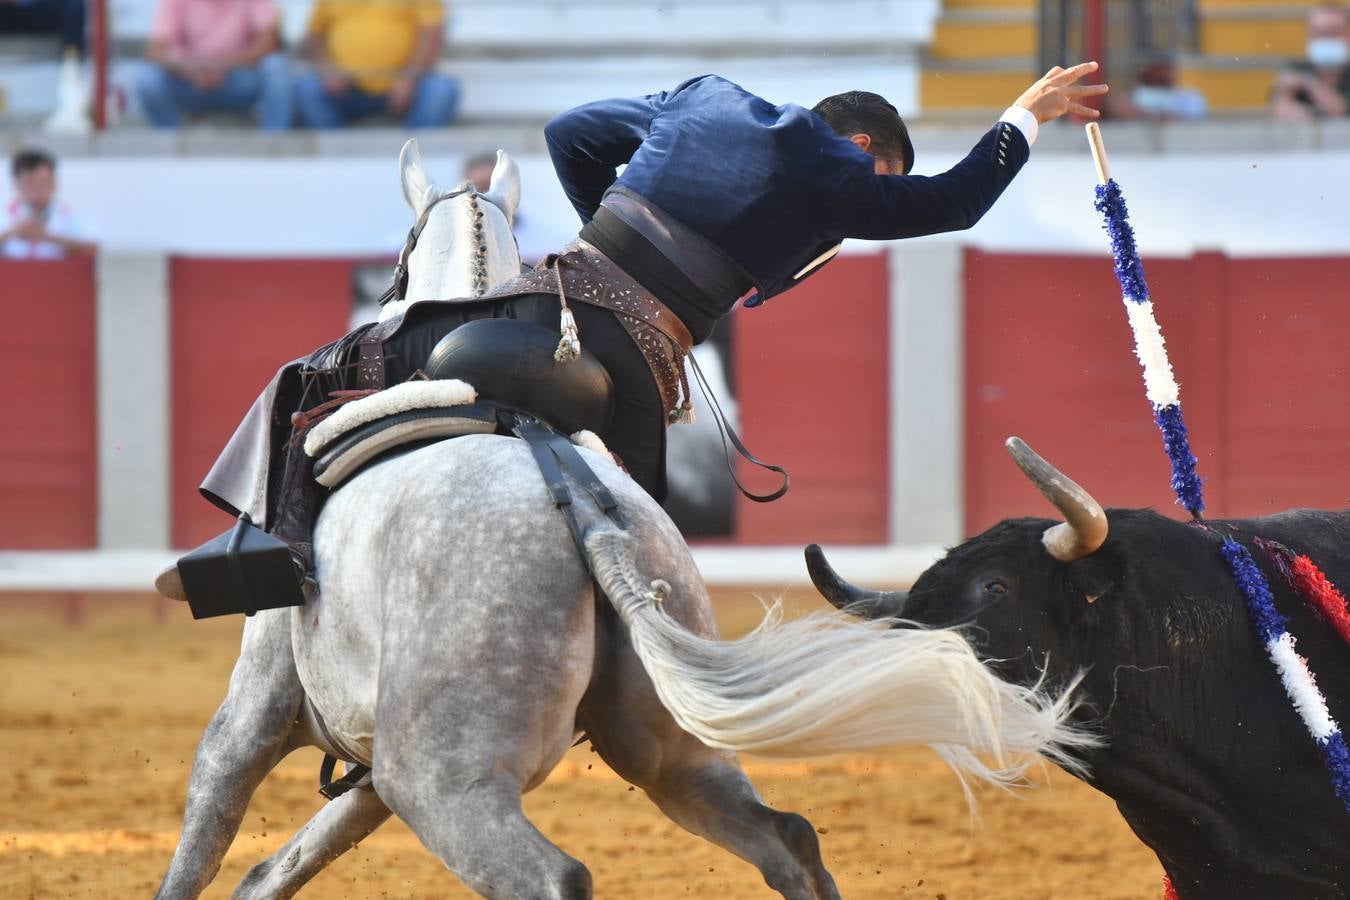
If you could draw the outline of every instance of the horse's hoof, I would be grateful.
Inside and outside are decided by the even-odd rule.
[[[176,563],[167,567],[158,574],[154,582],[155,590],[166,598],[183,602],[188,601]]]

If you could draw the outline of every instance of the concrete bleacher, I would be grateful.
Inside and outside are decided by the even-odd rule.
[[[1034,80],[1038,47],[1038,0],[946,0],[935,28],[934,38],[925,55],[920,85],[920,105],[926,114],[954,116],[984,116],[995,114],[1015,98]]]
[[[831,92],[863,86],[885,94],[907,117],[984,118],[1010,102],[1039,73],[1039,0],[648,0],[514,0],[454,0],[447,18],[447,48],[442,65],[463,84],[462,123],[535,127],[561,109],[598,97],[637,94],[669,87],[692,75],[719,71],[774,101],[810,103]],[[1305,16],[1313,0],[1196,0],[1195,48],[1180,53],[1180,82],[1203,91],[1216,116],[1259,114],[1265,107],[1278,66],[1302,54]],[[4,38],[0,40],[0,88],[6,99],[0,122],[31,124],[53,108],[57,68],[50,43]],[[111,84],[121,100],[132,100],[130,86],[150,30],[156,0],[108,0],[113,58]],[[279,0],[285,45],[294,54],[302,41],[313,0]],[[1127,87],[1129,73],[1112,68],[1111,79]],[[137,124],[133,100],[127,124]]]
[[[1183,58],[1179,77],[1182,84],[1198,89],[1206,95],[1212,109],[1220,113],[1249,113],[1266,109],[1277,70],[1288,60],[1302,57],[1306,39],[1305,22],[1308,10],[1316,4],[1305,0],[1199,0],[1199,37],[1197,52]]]
[[[936,25],[933,42],[925,50],[919,102],[924,114],[987,115],[1018,93],[1039,74],[1038,0],[946,0]],[[1264,112],[1278,68],[1289,60],[1303,56],[1306,15],[1313,0],[1197,0],[1196,46],[1179,51],[1179,83],[1202,91],[1215,115],[1249,115]],[[1113,67],[1111,58],[1106,63],[1111,80],[1128,85],[1129,74]],[[1164,14],[1185,15],[1182,3],[1156,5]],[[1111,7],[1122,16],[1126,11],[1121,3]],[[1113,20],[1113,29],[1125,23]]]
[[[746,0],[733,4],[715,0],[580,0],[563,4],[552,0],[456,0],[450,4],[444,69],[460,78],[464,91],[462,116],[465,121],[539,122],[568,107],[597,97],[639,94],[671,87],[690,76],[714,71],[732,78],[777,101],[812,103],[830,92],[865,86],[886,94],[907,115],[918,111],[918,53],[930,41],[942,0]],[[126,93],[149,34],[156,0],[109,0],[113,59],[111,81]],[[13,113],[33,116],[51,107],[55,96],[50,61],[33,61],[21,78],[0,65],[0,87],[24,102],[10,105]],[[313,0],[280,0],[282,38],[293,55],[302,41]]]

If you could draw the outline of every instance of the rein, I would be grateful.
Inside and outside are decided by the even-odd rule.
[[[762,503],[772,502],[784,496],[790,488],[790,473],[783,467],[761,461],[747,448],[735,430],[728,421],[698,364],[697,360],[691,352],[687,358],[694,372],[701,391],[714,417],[722,443],[727,467],[734,484],[743,496],[752,501]],[[733,446],[738,454],[749,463],[762,469],[774,472],[782,477],[778,489],[766,494],[755,494],[744,486],[737,475],[735,466],[731,457],[731,450]]]
[[[476,201],[480,195],[472,185],[466,185],[436,198],[422,212],[411,229],[399,254],[398,261],[395,267],[393,283],[377,300],[381,307],[392,301],[401,301],[406,298],[409,276],[408,262],[433,209],[443,201],[470,194],[474,203],[474,221],[473,228],[477,246],[475,251],[474,296],[481,296],[486,290],[486,246],[483,235],[483,214]]]

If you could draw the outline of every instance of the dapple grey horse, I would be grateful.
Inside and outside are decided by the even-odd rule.
[[[709,598],[684,541],[664,513],[605,453],[578,450],[620,502],[620,522],[606,517],[576,490],[585,548],[579,552],[523,441],[471,434],[370,465],[331,497],[315,526],[318,591],[303,607],[260,612],[248,621],[227,696],[208,727],[194,759],[182,835],[158,896],[196,897],[214,877],[256,787],[278,761],[298,746],[331,744],[373,770],[373,783],[330,802],[282,848],[247,874],[236,897],[287,897],[394,813],[465,883],[484,897],[581,898],[592,896],[589,871],[550,842],[522,814],[521,795],[539,784],[582,734],[617,774],[642,789],[672,820],[756,865],[771,889],[796,900],[838,897],[808,820],[765,806],[737,763],[735,751],[804,757],[902,743],[929,743],[960,771],[1001,784],[1019,778],[1038,752],[1064,762],[1091,738],[1067,726],[1068,695],[1009,685],[990,672],[956,631],[891,629],[835,612],[782,623],[772,608],[757,631],[735,642],[718,641]],[[415,217],[438,193],[405,148],[401,178]],[[490,231],[506,235],[518,190],[498,189],[478,200]],[[440,237],[459,249],[447,262],[463,266],[472,252],[464,233],[445,230]],[[327,727],[321,736],[301,712],[306,697]]]

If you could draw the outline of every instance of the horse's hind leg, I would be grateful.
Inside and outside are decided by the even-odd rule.
[[[255,788],[287,750],[286,739],[294,724],[303,693],[295,667],[290,634],[291,609],[263,610],[246,622],[240,656],[234,668],[226,697],[209,724],[194,757],[180,839],[156,898],[196,898],[215,876],[239,826]]]
[[[478,598],[448,575],[436,579],[456,601],[490,610],[491,615],[469,617],[443,602],[435,617],[426,615],[385,631],[385,645],[399,650],[382,654],[374,749],[373,784],[386,803],[467,886],[485,897],[539,900],[585,900],[592,896],[591,876],[584,866],[551,843],[524,817],[521,793],[541,781],[573,743],[576,707],[589,682],[593,608],[583,582],[574,587],[586,600],[571,600],[565,587],[550,593],[543,584],[493,592],[508,598],[548,598],[502,602],[494,595]]]
[[[331,862],[363,839],[390,817],[391,811],[371,788],[351,790],[327,804],[282,847],[268,859],[251,868],[233,895],[234,900],[251,900],[265,898],[289,898]]]
[[[822,860],[816,833],[804,816],[776,811],[764,804],[731,753],[711,749],[680,729],[662,705],[627,641],[626,634],[606,609],[599,617],[604,638],[598,645],[597,670],[577,717],[599,755],[624,779],[641,788],[674,822],[758,867],[769,887],[791,900],[837,900],[839,893]]]

